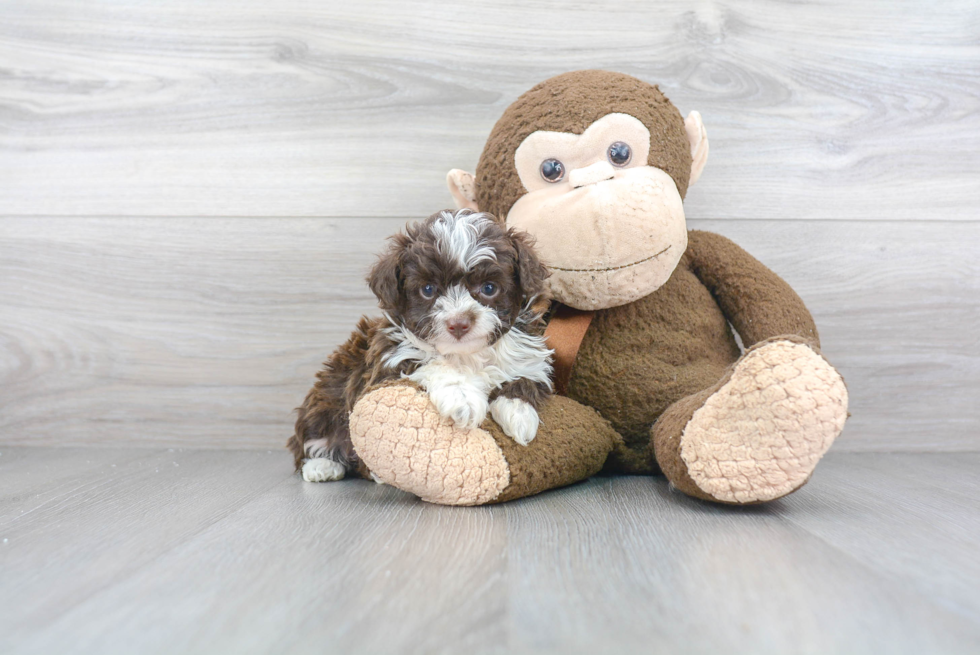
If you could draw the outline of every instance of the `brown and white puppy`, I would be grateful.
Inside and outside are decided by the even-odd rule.
[[[350,441],[348,419],[353,406],[367,388],[391,379],[408,378],[423,387],[439,413],[461,427],[475,428],[483,422],[489,410],[506,435],[525,446],[535,437],[539,421],[536,409],[552,390],[551,351],[544,345],[542,316],[549,302],[543,291],[548,272],[535,255],[525,233],[506,228],[491,215],[464,210],[440,212],[391,237],[389,246],[367,278],[385,315],[380,318],[362,318],[349,340],[337,349],[317,375],[317,382],[300,408],[294,434],[287,442],[306,481],[340,480],[351,469],[363,477],[368,471],[359,461]]]

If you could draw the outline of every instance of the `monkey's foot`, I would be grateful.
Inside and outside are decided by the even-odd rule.
[[[679,489],[696,496],[727,503],[752,503],[773,500],[796,490],[808,480],[819,460],[840,433],[847,416],[848,394],[842,378],[824,358],[806,344],[790,340],[775,340],[749,350],[733,368],[729,377],[707,395],[690,416],[673,448],[661,438],[657,455],[659,460],[672,449],[676,458],[673,466],[663,461],[660,465]]]
[[[424,392],[412,385],[400,383],[374,389],[359,400],[350,416],[351,439],[358,456],[378,479],[432,503],[452,505],[476,505],[511,500],[582,480],[599,471],[618,436],[596,412],[565,398],[553,398],[540,409],[541,427],[536,438],[524,447],[505,435],[496,423],[488,419],[478,428],[464,430],[440,415]]]

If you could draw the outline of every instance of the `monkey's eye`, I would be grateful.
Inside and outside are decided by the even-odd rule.
[[[486,282],[481,286],[480,293],[487,298],[491,298],[497,294],[498,289],[497,285],[491,282]]]
[[[420,293],[424,298],[428,299],[432,299],[436,292],[436,287],[432,284],[427,284],[420,289]]]
[[[612,164],[619,167],[623,167],[629,163],[631,159],[632,153],[630,146],[623,142],[615,142],[609,147],[608,154],[609,159]]]
[[[552,183],[560,181],[564,176],[565,171],[564,166],[558,159],[551,158],[542,162],[540,169],[541,176],[545,180]]]

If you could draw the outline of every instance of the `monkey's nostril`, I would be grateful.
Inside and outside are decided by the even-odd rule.
[[[450,334],[456,339],[460,339],[468,333],[471,327],[470,321],[465,319],[456,319],[447,321],[446,327]]]

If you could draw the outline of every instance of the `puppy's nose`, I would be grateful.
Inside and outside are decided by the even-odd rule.
[[[460,339],[468,333],[471,327],[471,322],[467,319],[462,318],[458,319],[454,319],[447,321],[446,328],[455,339]]]

